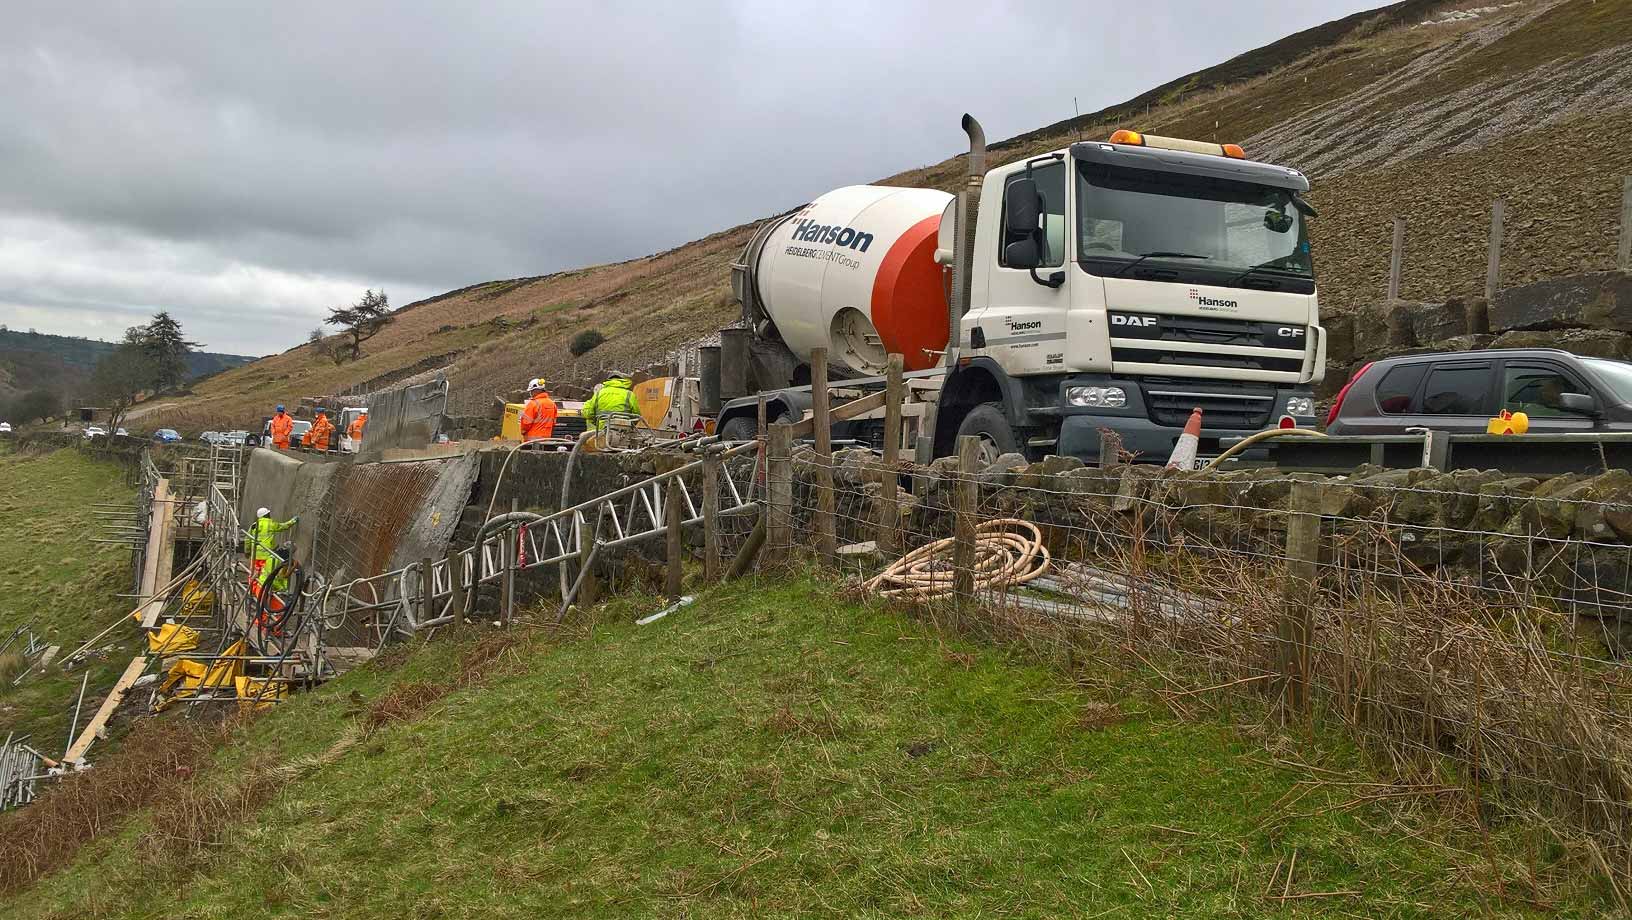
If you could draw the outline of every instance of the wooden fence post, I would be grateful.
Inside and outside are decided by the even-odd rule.
[[[792,542],[793,504],[793,491],[791,453],[791,425],[784,423],[770,425],[767,447],[767,516],[765,553],[769,564],[774,565],[786,562]]]
[[[1295,481],[1292,486],[1288,508],[1286,547],[1287,568],[1281,614],[1277,627],[1278,662],[1287,704],[1301,712],[1309,703],[1308,686],[1311,672],[1315,598],[1318,584],[1322,521],[1320,514],[1321,490],[1316,482]]]
[[[671,600],[677,600],[682,596],[683,580],[683,548],[681,536],[682,504],[680,477],[676,474],[667,481],[664,502],[666,525],[666,555],[667,561],[666,592]]]
[[[1387,299],[1390,303],[1400,300],[1401,277],[1403,264],[1403,251],[1405,240],[1405,219],[1397,216],[1393,221],[1393,234],[1387,295]]]
[[[420,606],[420,621],[424,622],[434,617],[434,592],[433,561],[431,557],[427,556],[422,558],[420,584],[421,591]]]
[[[449,573],[451,595],[449,613],[453,618],[449,625],[453,630],[463,626],[465,617],[467,582],[464,569],[464,556],[451,548],[446,553],[445,558]]]
[[[1499,199],[1492,202],[1491,220],[1487,260],[1487,270],[1485,286],[1485,297],[1487,309],[1494,304],[1500,281],[1500,264],[1504,230],[1505,202]]]
[[[818,556],[825,565],[835,562],[837,546],[836,534],[835,495],[832,467],[830,396],[828,381],[827,349],[823,347],[812,348],[811,359],[813,429],[814,447],[817,455],[815,528]]]
[[[1122,447],[1122,440],[1118,433],[1108,428],[1100,432],[1100,444],[1098,462],[1098,467],[1106,468],[1119,464]]]
[[[717,450],[710,446],[703,451],[702,480],[702,510],[704,537],[704,580],[710,583],[718,579],[721,573],[721,549],[719,529],[719,476],[723,462]]]
[[[978,501],[977,460],[981,438],[972,434],[958,437],[958,479],[955,492],[955,521],[953,562],[954,570],[954,592],[959,603],[971,602],[974,592],[975,536],[975,518]]]
[[[904,399],[904,360],[901,354],[889,354],[886,374],[886,395],[882,467],[879,498],[880,507],[876,544],[880,552],[887,557],[896,553],[896,535],[899,522],[898,473],[902,432],[902,410]]]
[[[579,563],[581,570],[579,577],[580,586],[575,598],[575,603],[582,607],[587,607],[595,603],[599,596],[599,582],[593,570],[594,532],[594,522],[580,516],[577,524],[580,528]]]
[[[1623,197],[1621,209],[1619,244],[1617,263],[1620,271],[1632,273],[1632,176],[1623,177]]]

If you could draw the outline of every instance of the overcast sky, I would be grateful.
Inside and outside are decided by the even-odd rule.
[[[1073,95],[1088,112],[1288,34],[1377,4],[1339,0],[1158,0],[1144,4],[979,2],[803,3],[693,0],[683,3],[421,3],[375,0],[264,3],[7,0],[0,35],[0,324],[111,340],[158,309],[169,309],[208,349],[263,355],[295,345],[335,306],[383,285],[395,306],[468,284],[639,256],[799,204],[826,190],[940,160],[963,147],[957,116],[973,111],[995,141],[1072,115]]]

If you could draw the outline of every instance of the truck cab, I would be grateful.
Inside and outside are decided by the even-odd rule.
[[[977,434],[987,455],[1011,451],[1096,458],[1103,428],[1117,432],[1125,449],[1144,459],[1166,459],[1194,408],[1203,409],[1202,453],[1216,452],[1219,441],[1278,425],[1314,426],[1313,386],[1324,377],[1325,355],[1306,221],[1314,212],[1300,197],[1310,185],[1297,170],[1246,160],[1240,148],[1117,131],[1109,141],[1076,143],[1070,148],[993,169],[982,179],[971,256],[967,310],[958,326],[955,357],[941,390],[935,434],[935,454],[951,453],[957,435]],[[947,225],[953,222],[949,206],[937,261],[952,263]]]

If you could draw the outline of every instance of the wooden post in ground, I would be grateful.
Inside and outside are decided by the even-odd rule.
[[[767,516],[765,557],[770,565],[778,565],[786,562],[792,545],[793,519],[793,491],[791,453],[791,426],[784,422],[770,426],[767,447],[767,503],[765,512]]]
[[[1403,250],[1405,242],[1405,219],[1397,216],[1393,221],[1393,233],[1387,294],[1387,300],[1391,303],[1399,300],[1403,265]]]
[[[832,469],[830,394],[828,383],[827,348],[818,346],[811,351],[813,434],[815,451],[817,455],[815,531],[818,557],[825,565],[835,562],[837,545],[834,484]]]
[[[1320,487],[1317,483],[1298,481],[1293,483],[1288,508],[1286,547],[1287,568],[1281,614],[1277,629],[1278,663],[1286,703],[1299,711],[1306,710],[1309,701],[1308,688],[1312,659],[1315,595],[1318,585],[1321,538]]]
[[[1098,467],[1106,468],[1119,464],[1122,447],[1122,441],[1118,433],[1109,429],[1105,429],[1100,432],[1100,444],[1098,462]]]
[[[1505,202],[1499,199],[1492,202],[1491,220],[1487,259],[1487,269],[1485,285],[1485,297],[1487,309],[1494,304],[1500,281],[1500,264],[1504,230]]]
[[[599,584],[597,576],[593,570],[594,524],[580,514],[575,514],[576,524],[580,530],[579,563],[581,569],[579,577],[580,586],[575,598],[575,603],[581,607],[589,607],[597,601],[599,596]]]
[[[422,623],[434,617],[434,582],[433,559],[427,555],[421,559],[421,571],[420,586],[421,590],[419,619]]]
[[[464,556],[451,548],[446,552],[445,559],[449,574],[450,590],[450,598],[449,615],[453,618],[449,624],[450,628],[457,629],[464,625],[467,583],[464,567]]]
[[[683,580],[683,549],[681,528],[682,518],[682,496],[679,475],[674,475],[667,481],[664,503],[666,530],[666,593],[671,600],[677,600],[682,596]]]
[[[704,534],[704,581],[711,584],[720,577],[722,560],[719,527],[719,478],[723,462],[717,450],[711,446],[704,448],[702,466],[702,523]]]
[[[974,583],[976,512],[978,501],[978,458],[980,438],[972,434],[958,437],[958,478],[955,491],[955,521],[953,562],[954,570],[954,593],[959,604],[973,600]]]
[[[1623,197],[1621,209],[1619,243],[1617,265],[1622,272],[1632,273],[1632,175],[1623,178]]]
[[[880,552],[887,557],[895,554],[897,545],[896,536],[899,523],[898,472],[902,431],[902,409],[905,397],[903,355],[889,354],[886,374],[886,394],[881,483],[879,497],[880,508],[876,544]]]

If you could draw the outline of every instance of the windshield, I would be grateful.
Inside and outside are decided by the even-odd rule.
[[[1312,290],[1312,263],[1304,215],[1296,208],[1290,189],[1177,173],[1117,167],[1083,161],[1078,164],[1078,254],[1084,268],[1094,274],[1113,275],[1133,269],[1132,261],[1145,257],[1141,264],[1154,270],[1179,271],[1213,283],[1235,283],[1242,272],[1258,267],[1253,278],[1282,278]]]
[[[1605,359],[1581,358],[1582,362],[1614,396],[1622,404],[1632,404],[1632,363]]]

